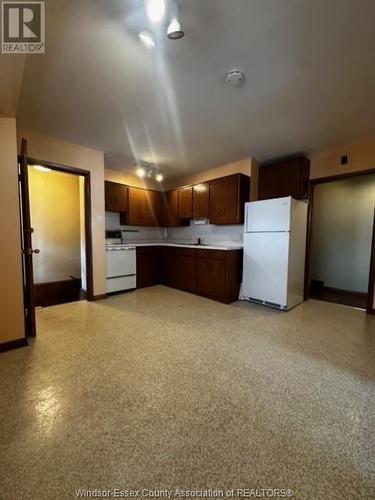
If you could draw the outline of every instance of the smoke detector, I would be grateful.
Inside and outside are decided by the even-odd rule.
[[[230,86],[237,87],[243,84],[244,82],[244,75],[241,71],[237,69],[233,69],[226,74],[226,83]]]

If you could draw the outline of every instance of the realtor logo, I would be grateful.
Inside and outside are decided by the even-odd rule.
[[[39,54],[45,52],[45,2],[30,1],[30,2],[15,2],[3,1],[2,4],[2,52],[14,54]]]

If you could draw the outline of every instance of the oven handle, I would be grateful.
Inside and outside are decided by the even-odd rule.
[[[130,247],[127,247],[123,248],[106,248],[106,251],[127,251],[134,250],[135,252],[135,248]]]

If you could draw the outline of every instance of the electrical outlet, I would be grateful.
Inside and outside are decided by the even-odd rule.
[[[340,159],[341,165],[345,165],[348,164],[348,157],[347,155],[343,155],[342,157],[341,155],[341,161]]]

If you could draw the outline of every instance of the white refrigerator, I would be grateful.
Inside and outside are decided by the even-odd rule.
[[[291,197],[286,197],[246,203],[245,208],[244,243],[244,250],[242,298],[283,310],[288,310],[300,303],[303,302],[307,221],[307,202],[295,200]]]

